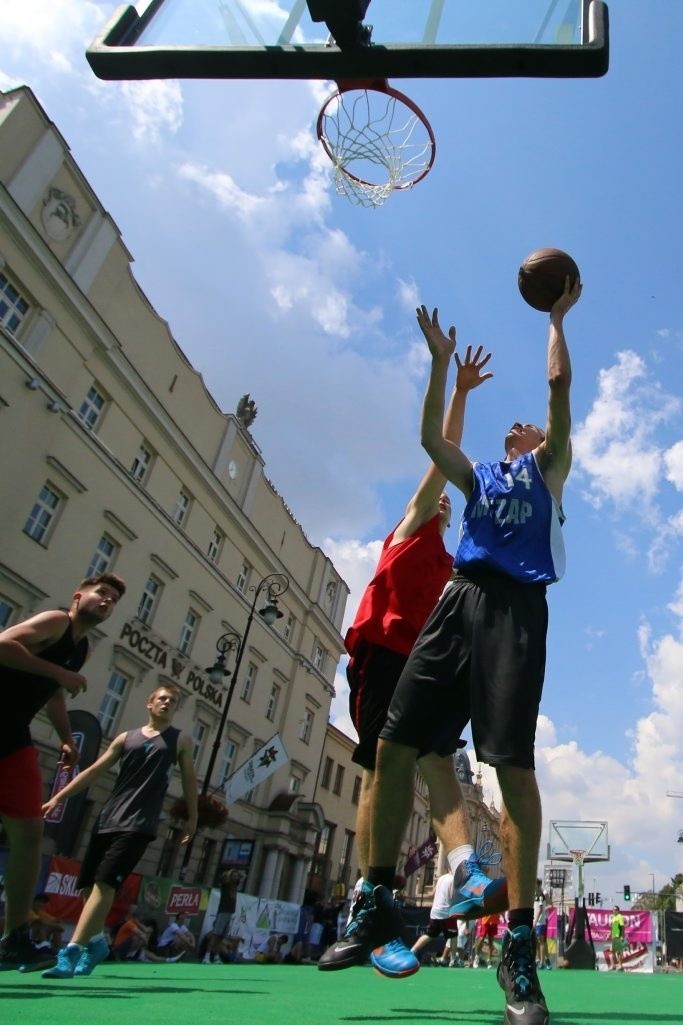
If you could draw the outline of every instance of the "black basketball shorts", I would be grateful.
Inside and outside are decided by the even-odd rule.
[[[542,584],[524,584],[499,574],[487,573],[464,576],[460,572],[447,588],[419,636],[398,682],[381,738],[418,749],[418,757],[434,752],[442,756],[455,752],[461,734],[470,721],[477,760],[495,766],[510,765],[534,769],[534,748],[536,725],[545,671],[547,621],[546,587]]]

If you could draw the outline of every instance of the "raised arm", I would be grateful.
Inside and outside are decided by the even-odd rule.
[[[184,797],[188,811],[187,831],[181,840],[181,844],[188,844],[197,829],[198,808],[197,780],[192,755],[193,746],[189,736],[182,733],[179,744],[178,759],[181,775],[181,783]]]
[[[472,346],[468,347],[463,361],[455,352],[456,336],[455,328],[451,326],[447,337],[439,325],[437,308],[429,317],[426,307],[422,306],[416,310],[419,325],[432,351],[434,346],[448,353],[445,359],[446,377],[451,356],[454,352],[457,366],[456,379],[445,416],[443,416],[443,398],[441,405],[441,436],[459,448],[462,439],[466,403],[469,392],[493,376],[491,372],[483,371],[490,358],[490,353],[483,355],[482,345],[472,354]],[[405,519],[395,533],[395,539],[402,530],[407,537],[423,522],[434,514],[435,507],[447,481],[447,477],[437,465],[432,461],[415,494],[407,506]],[[445,394],[446,383],[444,379],[443,389]]]
[[[459,437],[447,436],[443,428],[443,415],[447,377],[450,360],[455,348],[455,330],[451,328],[447,337],[441,330],[438,323],[438,311],[434,310],[431,322],[424,306],[417,315],[432,356],[430,375],[423,404],[421,430],[421,442],[443,479],[451,480],[468,498],[472,485],[472,464],[462,451],[459,444],[462,433],[462,422]],[[473,360],[469,346],[464,364],[456,354],[456,358],[458,377],[469,375],[473,366],[476,370],[478,385],[492,376],[491,372],[481,373],[481,369],[489,362],[490,354],[482,358],[482,347],[478,348]]]
[[[571,467],[572,458],[570,436],[571,425],[570,392],[572,376],[570,356],[564,332],[564,316],[580,298],[582,287],[578,280],[571,288],[567,277],[563,295],[558,299],[551,310],[547,352],[549,395],[545,438],[536,452],[538,464],[548,488],[557,500],[561,502],[563,486]]]

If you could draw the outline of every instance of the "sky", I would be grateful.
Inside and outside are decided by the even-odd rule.
[[[443,325],[455,324],[460,352],[470,343],[490,349],[493,377],[470,397],[463,447],[472,459],[501,459],[504,433],[513,420],[544,422],[547,394],[545,360],[548,320],[522,302],[516,284],[518,264],[535,248],[552,245],[571,252],[581,269],[583,296],[564,322],[573,362],[573,469],[565,490],[567,576],[549,590],[550,624],[546,678],[535,757],[544,806],[544,847],[550,819],[607,820],[612,860],[587,867],[585,887],[619,901],[626,882],[635,893],[661,887],[683,868],[683,802],[666,791],[683,796],[683,463],[682,142],[681,130],[683,5],[675,0],[610,0],[611,65],[605,78],[584,80],[414,80],[393,83],[424,108],[437,136],[437,161],[425,181],[370,211],[335,195],[328,162],[314,136],[318,109],[332,87],[324,82],[165,81],[113,83],[96,80],[84,57],[85,48],[119,4],[89,0],[4,0],[0,87],[31,86],[133,254],[135,278],[223,409],[232,411],[245,391],[257,402],[258,416],[251,429],[271,479],[312,541],[327,551],[351,589],[344,626],[350,623],[385,536],[401,517],[427,465],[418,440],[420,407],[428,372],[428,353],[415,321],[416,305],[438,306]],[[332,721],[351,735],[343,659],[337,675]],[[482,765],[486,800],[500,800],[493,772]],[[458,537],[455,522],[446,546],[453,552]],[[451,488],[455,519],[463,503]]]

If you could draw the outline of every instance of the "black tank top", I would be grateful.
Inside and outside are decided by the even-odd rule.
[[[155,836],[164,798],[177,757],[178,739],[181,731],[169,725],[162,733],[148,738],[139,727],[126,733],[118,776],[111,795],[104,805],[99,815],[96,830],[101,833],[122,832]]]
[[[0,678],[5,696],[0,721],[0,757],[4,757],[32,744],[29,725],[37,713],[58,689],[58,684],[52,679],[0,665]],[[73,638],[72,624],[69,618],[66,629],[60,638],[46,649],[35,654],[42,659],[76,672],[80,670],[86,659],[89,648],[88,637],[83,637],[76,643]]]

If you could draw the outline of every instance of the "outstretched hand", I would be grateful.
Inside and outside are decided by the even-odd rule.
[[[490,351],[482,358],[483,346],[479,346],[473,356],[471,345],[467,347],[464,361],[462,361],[456,351],[454,358],[457,365],[456,388],[461,391],[467,391],[477,387],[485,381],[493,377],[493,372],[482,372],[491,357]]]
[[[581,295],[582,289],[582,285],[578,278],[571,287],[570,285],[570,279],[567,275],[565,279],[565,286],[563,294],[557,299],[552,308],[551,313],[551,318],[556,317],[563,318],[567,311],[577,303]]]
[[[456,345],[456,330],[454,326],[449,327],[448,336],[443,333],[438,320],[438,308],[434,309],[431,319],[428,313],[426,307],[423,305],[416,310],[418,324],[426,340],[432,356],[444,356],[449,357],[454,353]]]

